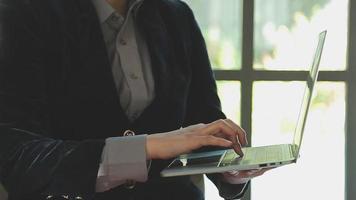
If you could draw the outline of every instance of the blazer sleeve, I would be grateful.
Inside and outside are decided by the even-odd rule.
[[[209,59],[205,42],[200,29],[196,21],[192,11],[189,6],[182,2],[188,13],[188,21],[190,22],[191,44],[191,59],[192,76],[190,89],[187,106],[186,125],[189,125],[199,123],[208,123],[220,119],[225,119],[226,117],[221,110],[221,104],[217,92],[217,88],[214,76]],[[220,196],[226,199],[232,199],[241,198],[246,190],[248,183],[238,185],[230,184],[223,182],[218,174],[209,174],[208,176],[219,190]],[[209,150],[216,149],[213,147],[208,147]],[[207,150],[207,147],[199,150],[202,151]]]
[[[66,141],[50,138],[51,130],[48,120],[48,103],[46,94],[44,68],[49,66],[44,66],[44,44],[39,31],[40,27],[36,21],[36,16],[30,5],[20,5],[18,0],[0,0],[0,179],[9,195],[9,199],[40,199],[35,195],[77,195],[83,197],[90,196],[94,194],[98,168],[105,140]]]

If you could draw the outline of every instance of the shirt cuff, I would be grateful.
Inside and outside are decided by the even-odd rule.
[[[97,192],[103,192],[123,184],[128,180],[131,180],[139,182],[143,182],[147,181],[148,173],[147,165],[146,148],[146,141],[147,135],[139,135],[135,136],[117,137],[107,138],[106,143],[103,149],[102,156],[102,161],[100,165],[97,178],[96,189]]]

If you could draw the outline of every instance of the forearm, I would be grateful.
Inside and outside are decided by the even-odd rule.
[[[78,142],[57,140],[42,137],[36,134],[14,128],[2,127],[0,129],[0,172],[1,180],[9,194],[10,199],[21,199],[25,195],[55,195],[74,194],[84,196],[91,196],[94,192],[97,172],[104,141],[102,140],[90,140]]]

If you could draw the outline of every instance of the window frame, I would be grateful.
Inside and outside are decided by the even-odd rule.
[[[257,81],[303,81],[309,72],[301,70],[297,71],[286,70],[280,71],[255,70],[253,67],[254,53],[253,39],[254,25],[254,0],[250,1],[243,1],[242,40],[242,58],[240,70],[226,70],[214,69],[215,77],[217,81],[240,81],[241,85],[241,113],[241,126],[248,132],[252,132],[252,119],[253,83]],[[356,56],[351,56],[356,54],[356,37],[351,37],[356,34],[356,12],[352,12],[356,9],[356,0],[349,0],[349,6],[348,36],[347,63],[346,70],[342,71],[320,71],[318,81],[344,82],[346,86],[346,106],[345,115],[346,115],[345,128],[345,199],[356,199],[356,190],[352,189],[356,187],[356,172],[352,169],[356,169],[356,161],[353,157],[356,153],[356,145],[353,145],[352,141],[356,141],[356,92],[355,88],[356,84]],[[243,199],[246,200],[251,200],[251,192],[249,188]],[[249,133],[248,140],[251,141],[251,136]]]

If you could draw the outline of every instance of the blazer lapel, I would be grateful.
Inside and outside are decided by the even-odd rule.
[[[167,97],[169,90],[172,78],[172,71],[175,67],[176,62],[174,62],[175,58],[170,45],[171,44],[169,36],[163,20],[159,13],[159,11],[155,1],[145,0],[138,13],[137,20],[142,32],[145,37],[150,53],[152,61],[152,68],[155,81],[156,95],[158,97]]]
[[[129,121],[121,106],[113,78],[103,37],[99,21],[94,7],[90,0],[50,0],[55,3],[54,7],[63,22],[65,34],[78,49],[81,64],[70,69],[68,76],[74,76],[71,80],[76,82],[80,91],[78,95],[91,98],[95,101],[102,102],[101,108],[108,116],[112,116],[112,124],[121,122],[120,127],[127,128],[132,125]],[[152,105],[157,109],[154,105],[161,105],[158,107],[164,109],[163,103],[168,103],[168,99],[174,98],[170,92],[176,82],[181,79],[182,74],[178,72],[177,60],[173,51],[172,42],[164,22],[161,16],[155,1],[145,0],[141,6],[137,14],[137,18],[140,30],[145,38],[151,55],[152,67],[155,83],[156,97]],[[146,116],[145,111],[142,117]]]
[[[65,34],[78,49],[79,62],[77,66],[71,67],[68,75],[71,82],[74,82],[78,90],[78,94],[86,98],[91,98],[91,102],[101,102],[101,108],[106,115],[113,120],[113,123],[120,124],[120,127],[128,126],[129,121],[121,106],[115,84],[113,78],[107,52],[100,25],[95,9],[90,0],[79,0],[75,1],[71,0],[52,0],[56,4],[55,8],[58,12],[59,16],[63,22]]]

